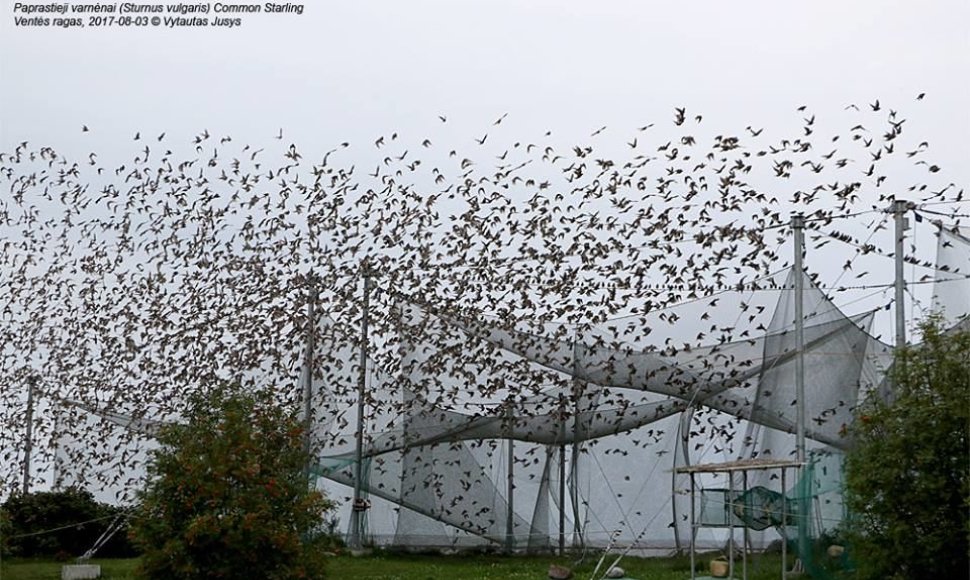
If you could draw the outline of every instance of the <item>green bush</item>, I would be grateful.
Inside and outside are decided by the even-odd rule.
[[[12,555],[10,547],[10,537],[12,534],[12,524],[9,516],[6,510],[0,505],[0,557],[6,558]]]
[[[853,515],[851,539],[861,578],[962,578],[970,568],[970,424],[970,331],[944,332],[937,321],[930,321],[922,326],[923,343],[901,351],[890,375],[895,390],[892,402],[875,401],[859,408],[852,432],[856,446],[847,456],[847,503]]]
[[[323,548],[315,538],[330,505],[320,493],[309,489],[304,473],[306,457],[300,424],[295,415],[274,404],[268,393],[245,393],[236,388],[221,388],[205,396],[193,397],[185,424],[166,428],[159,438],[162,445],[149,465],[149,485],[140,495],[141,508],[132,524],[132,538],[143,551],[140,572],[142,577],[172,579],[211,578],[257,578],[278,579],[322,577]]]
[[[80,556],[90,548],[123,509],[96,501],[90,492],[78,489],[69,489],[65,491],[38,492],[25,495],[17,494],[10,496],[2,506],[2,511],[4,554],[22,557],[57,557],[64,558]],[[100,557],[129,557],[136,554],[127,537],[123,527],[97,552]]]

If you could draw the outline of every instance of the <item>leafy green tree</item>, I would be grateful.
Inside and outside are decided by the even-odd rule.
[[[970,329],[943,331],[938,320],[931,320],[922,325],[922,344],[901,351],[890,374],[895,392],[890,402],[874,401],[860,407],[854,427],[855,448],[847,455],[847,504],[853,515],[853,537],[860,575],[864,578],[965,578],[970,565],[970,430]]]
[[[264,578],[268,579],[321,578],[324,554],[313,538],[331,504],[317,491],[308,489],[304,473],[306,457],[300,423],[295,415],[273,402],[269,392],[247,393],[235,387],[226,387],[191,399],[185,423],[165,428],[159,439],[161,444],[149,466],[149,483],[140,495],[141,509],[132,523],[132,538],[143,551],[140,573],[143,577],[173,579],[218,578]]]

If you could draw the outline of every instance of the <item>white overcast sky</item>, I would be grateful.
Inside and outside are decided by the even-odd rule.
[[[970,3],[965,0],[919,2],[890,0],[787,2],[767,1],[695,2],[532,0],[309,1],[303,15],[248,16],[242,29],[223,30],[14,28],[12,0],[2,0],[0,40],[0,147],[24,140],[67,147],[85,123],[106,143],[137,130],[232,132],[255,140],[282,127],[300,143],[371,140],[383,132],[419,133],[442,113],[455,123],[455,134],[469,138],[508,111],[508,126],[526,136],[545,129],[581,133],[606,125],[628,128],[669,117],[675,105],[739,125],[766,125],[804,103],[820,114],[877,98],[899,109],[922,91],[929,95],[918,120],[934,147],[968,151],[962,141],[970,128],[967,102],[970,73]]]
[[[426,136],[460,146],[490,130],[507,142],[531,139],[551,129],[568,145],[606,124],[620,144],[637,125],[669,122],[676,105],[740,133],[747,124],[762,128],[801,122],[795,108],[803,104],[821,117],[838,116],[849,102],[863,107],[877,98],[910,119],[907,126],[932,144],[934,159],[961,188],[970,184],[967,139],[970,134],[970,2],[959,0],[917,2],[896,0],[734,1],[412,0],[308,2],[303,15],[247,15],[242,28],[221,30],[151,28],[70,30],[13,27],[13,0],[0,0],[0,150],[25,140],[81,157],[91,150],[130,156],[135,131],[153,135],[163,132],[186,140],[203,129],[244,142],[264,142],[282,129],[303,150],[322,152],[343,140],[367,147],[380,135],[395,131],[419,140]],[[505,112],[510,115],[499,129],[490,124]]]

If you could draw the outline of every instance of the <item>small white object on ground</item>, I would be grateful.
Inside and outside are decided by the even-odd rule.
[[[625,578],[625,571],[621,568],[617,566],[613,566],[615,567],[610,568],[606,575],[607,578],[616,579]]]
[[[101,577],[101,566],[89,564],[77,564],[73,565],[66,565],[62,566],[61,580],[83,580],[96,579]]]

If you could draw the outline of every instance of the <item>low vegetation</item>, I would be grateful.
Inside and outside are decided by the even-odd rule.
[[[936,320],[922,324],[922,344],[903,350],[890,373],[894,386],[892,396],[861,407],[852,431],[857,445],[847,456],[847,500],[854,530],[851,538],[860,580],[891,578],[965,578],[970,567],[970,330],[945,331]]]
[[[228,385],[204,396],[194,395],[185,422],[164,428],[158,440],[163,445],[152,454],[147,488],[139,494],[140,505],[131,522],[131,537],[142,553],[139,575],[143,578],[165,580],[215,578],[315,579],[323,577],[326,538],[319,530],[331,505],[318,491],[308,489],[306,477],[307,451],[304,446],[303,429],[295,414],[275,403],[269,390],[249,392]]]
[[[0,550],[5,557],[66,559],[79,556],[92,547],[96,539],[111,526],[116,517],[123,517],[124,508],[96,501],[91,492],[70,488],[63,490],[11,495],[0,507]],[[112,535],[99,551],[102,556],[114,558],[135,556],[136,552],[127,539],[126,531],[123,526],[120,531]]]
[[[458,555],[454,556],[397,554],[379,552],[372,555],[361,557],[341,555],[327,559],[327,577],[334,579],[375,580],[423,580],[445,578],[452,580],[546,580],[550,563],[573,567],[577,580],[589,579],[598,560],[598,556],[588,556],[578,565],[568,558],[545,556]],[[627,577],[642,580],[683,580],[690,577],[689,557],[681,556],[669,558],[623,558],[619,565],[626,571]],[[4,564],[2,574],[3,580],[52,580],[60,577],[60,564],[55,562],[16,561]],[[778,554],[752,556],[748,577],[752,580],[776,580],[780,575],[780,560]],[[134,580],[138,559],[97,561],[103,565],[104,580]],[[699,574],[704,576],[711,554],[698,558]],[[608,557],[607,562],[612,563],[613,559]]]

